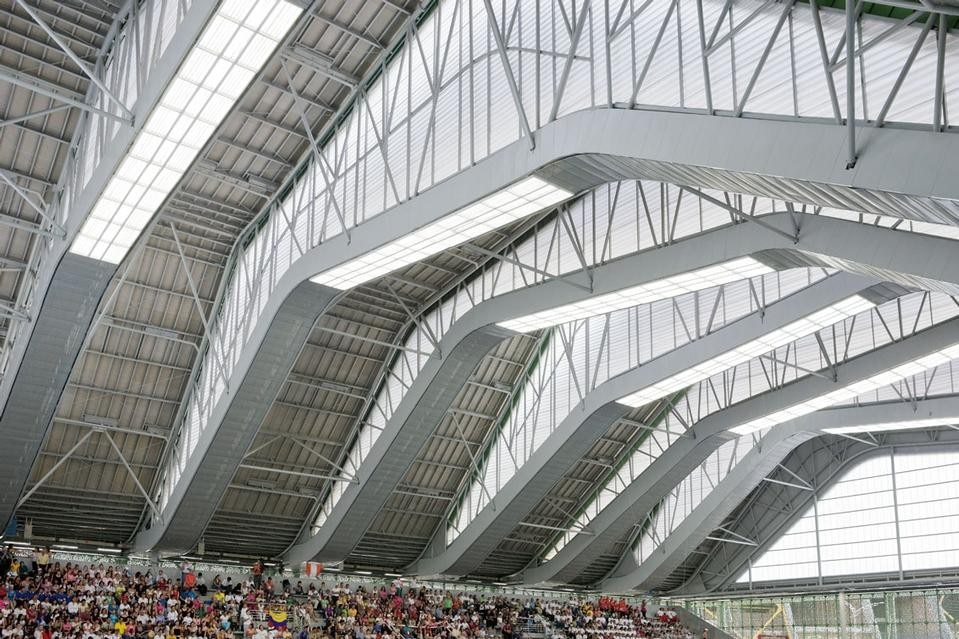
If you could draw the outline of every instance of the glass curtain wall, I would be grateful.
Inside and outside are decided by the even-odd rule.
[[[959,568],[959,452],[926,447],[920,451],[881,451],[864,458],[827,489],[816,495],[805,513],[739,577],[738,583],[783,582],[885,573],[898,574],[937,571]]]
[[[959,635],[959,588],[910,591],[861,593],[808,594],[748,599],[722,599],[679,602],[696,614],[738,639],[953,639]]]

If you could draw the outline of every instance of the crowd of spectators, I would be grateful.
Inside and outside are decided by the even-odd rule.
[[[304,586],[301,581],[294,586],[285,581],[280,587],[293,604],[291,610],[297,627],[309,626],[317,637],[336,639],[514,639],[533,637],[548,639],[692,639],[692,634],[679,621],[674,611],[662,607],[654,614],[646,614],[645,605],[632,606],[623,600],[602,598],[597,601],[588,601],[575,598],[553,599],[521,599],[502,596],[459,593],[395,583],[371,589],[362,586],[352,587],[345,583],[328,587],[324,584]],[[264,592],[273,592],[266,583]],[[255,626],[250,618],[243,623]],[[265,634],[255,639],[269,639]]]
[[[242,593],[210,592],[201,575],[190,573],[186,586],[182,575],[166,575],[163,570],[138,572],[105,564],[83,566],[73,563],[52,560],[50,551],[42,548],[31,557],[20,556],[5,547],[0,552],[0,635],[4,639],[197,639],[201,638],[232,639],[243,600]]]
[[[680,623],[677,613],[673,610],[661,606],[654,614],[649,611],[645,600],[638,605],[632,605],[622,599],[601,597],[596,601],[580,601],[574,598],[566,602],[553,600],[541,604],[543,617],[549,620],[555,639],[692,639],[693,635],[687,627]]]
[[[41,549],[28,558],[4,546],[0,551],[0,639],[527,639],[686,639],[692,637],[671,612],[664,609],[648,615],[645,603],[634,607],[621,600],[533,599],[451,592],[397,582],[376,587],[296,582],[268,574],[262,562],[255,563],[247,579],[216,575],[209,582],[187,562],[169,575],[162,570],[136,570],[104,564],[84,565],[53,560],[48,549]]]

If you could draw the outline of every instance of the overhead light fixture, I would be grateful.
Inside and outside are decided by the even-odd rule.
[[[726,262],[676,275],[611,293],[590,297],[581,301],[549,309],[498,323],[502,327],[520,332],[527,332],[587,318],[700,290],[770,273],[774,270],[750,257],[743,257]]]
[[[551,184],[535,176],[531,176],[481,200],[354,259],[312,277],[313,282],[343,290],[349,289],[473,239],[493,230],[555,205],[572,196],[571,192]]]
[[[402,577],[402,574],[398,573],[385,572],[383,576],[394,577]]]
[[[372,572],[364,570],[355,570],[353,571],[355,574],[364,575],[372,575]]]
[[[824,428],[823,432],[834,434],[849,434],[873,432],[882,432],[908,430],[946,426],[950,426],[959,423],[959,416],[950,417],[932,418],[907,421],[899,421],[876,423],[866,425],[830,428]]]
[[[97,547],[97,551],[104,553],[113,554],[118,554],[122,553],[122,549],[117,548],[105,547]]]
[[[669,395],[707,378],[746,362],[753,358],[776,349],[874,307],[874,303],[859,295],[854,295],[748,342],[736,348],[700,363],[619,400],[623,404],[634,407],[639,407]]]
[[[51,548],[66,550],[78,550],[79,547],[75,545],[59,544],[53,544]]]
[[[26,542],[16,541],[4,541],[5,544],[13,546],[22,547],[31,547],[34,545]]]
[[[302,12],[302,8],[285,0],[224,0],[201,34],[198,41],[169,84],[98,200],[71,246],[70,252],[117,264],[122,260],[219,125],[236,104],[246,87],[264,64]]]
[[[742,435],[752,433],[811,413],[838,403],[903,380],[908,377],[921,373],[947,363],[959,356],[959,342],[948,347],[905,363],[860,381],[853,383],[831,392],[732,428],[731,432]]]

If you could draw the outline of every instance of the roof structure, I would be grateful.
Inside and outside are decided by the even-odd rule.
[[[217,559],[318,560],[363,570],[504,583],[688,592],[742,589],[740,568],[790,523],[761,509],[830,482],[817,458],[829,454],[845,465],[865,447],[911,446],[952,437],[959,341],[959,141],[948,108],[959,99],[955,34],[959,2],[933,1],[668,0],[662,2],[403,0],[0,0],[0,482],[0,510],[23,538]],[[143,176],[172,137],[155,124],[175,100],[206,136],[177,135],[190,152],[151,206],[115,196],[132,158]],[[876,423],[898,413],[901,428],[881,436],[828,433],[825,428]],[[200,54],[234,63],[195,76]],[[187,86],[213,94],[194,113]]]

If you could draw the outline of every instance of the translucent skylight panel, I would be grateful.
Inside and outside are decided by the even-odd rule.
[[[673,276],[573,303],[501,322],[499,325],[512,330],[527,332],[639,305],[699,290],[772,272],[774,270],[749,257],[743,257],[721,264]]]
[[[858,396],[862,394],[900,381],[908,377],[925,372],[959,357],[959,343],[953,345],[882,372],[831,392],[732,428],[731,431],[740,434],[747,434],[766,427],[775,425]]]
[[[199,41],[199,47],[208,51],[214,52],[220,57],[231,59],[226,56],[226,51],[229,46],[231,38],[240,26],[238,22],[228,19],[219,11],[205,30]]]
[[[959,493],[944,473],[957,467],[955,451],[900,452],[896,450],[865,458],[821,494],[815,507],[811,505],[800,519],[765,552],[751,562],[751,567],[737,581],[787,580],[803,577],[851,575],[919,570],[931,568],[943,569],[959,566],[959,536],[956,532],[956,516],[959,511]],[[815,569],[810,575],[807,570],[793,571],[791,559],[807,555],[813,557]]]
[[[167,87],[93,209],[97,213],[85,222],[71,246],[71,252],[115,263],[121,261],[159,208],[182,177],[254,76],[301,13],[302,9],[285,0],[226,0],[207,24],[197,43]]]
[[[848,434],[872,432],[884,432],[928,428],[951,425],[959,423],[959,415],[954,416],[905,421],[895,421],[869,424],[854,426],[830,428],[824,428],[824,432],[835,434]]]
[[[243,60],[245,51],[251,42],[255,34],[253,30],[245,26],[239,26],[233,34],[223,53],[223,57],[235,61]]]
[[[833,218],[846,220],[893,229],[902,232],[908,232],[929,235],[936,237],[959,239],[959,228],[949,224],[937,223],[918,220],[911,220],[889,215],[880,215],[825,207],[821,210],[820,215]]]
[[[673,376],[621,399],[620,403],[635,407],[642,406],[711,376],[717,373],[743,363],[763,353],[771,351],[870,308],[875,305],[862,297],[855,295],[827,308],[796,321],[759,338],[753,340],[729,352],[714,357]]]
[[[523,180],[441,219],[414,231],[385,245],[313,277],[314,282],[344,290],[374,279],[452,247],[463,243],[569,198],[572,193],[533,176]]]

